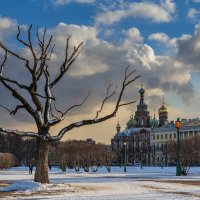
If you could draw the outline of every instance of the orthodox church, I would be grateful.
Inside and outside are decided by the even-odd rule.
[[[159,121],[155,118],[155,111],[154,113],[154,117],[151,117],[148,110],[148,106],[145,102],[145,97],[144,99],[145,91],[141,83],[141,88],[139,91],[140,97],[140,101],[135,112],[134,117],[132,113],[130,118],[126,125],[127,125],[126,129],[122,131],[118,121],[116,128],[117,132],[111,140],[112,151],[118,151],[120,156],[116,162],[120,164],[124,163],[124,154],[123,152],[126,146],[127,152],[127,162],[131,164],[150,164],[151,160],[151,153],[150,138],[152,130],[156,128],[161,127],[168,124],[168,110],[164,103],[164,99],[162,105],[158,111]]]

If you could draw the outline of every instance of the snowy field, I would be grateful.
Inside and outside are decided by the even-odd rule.
[[[51,184],[41,184],[33,182],[33,175],[28,175],[28,167],[20,167],[16,168],[13,168],[8,171],[0,171],[0,199],[54,199],[58,200],[62,199],[75,200],[102,200],[106,199],[111,200],[155,200],[179,200],[200,199],[200,167],[192,167],[188,176],[175,177],[175,167],[165,167],[162,169],[159,167],[143,167],[143,170],[139,167],[128,167],[126,173],[123,172],[123,167],[113,167],[111,173],[107,172],[105,168],[100,168],[97,173],[89,172],[90,173],[81,172],[77,173],[73,170],[69,170],[64,174],[60,169],[54,168],[49,172]]]

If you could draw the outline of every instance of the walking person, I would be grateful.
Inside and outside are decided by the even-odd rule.
[[[29,174],[32,174],[33,168],[33,164],[31,162],[29,165]]]

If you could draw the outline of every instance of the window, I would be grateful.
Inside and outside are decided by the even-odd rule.
[[[165,139],[169,138],[168,137],[167,133],[166,135],[165,133]]]
[[[161,133],[161,139],[163,139],[163,135]]]
[[[157,162],[159,162],[159,157],[157,157]]]
[[[188,137],[188,135],[186,131],[184,137],[185,135],[185,139],[189,138]]]
[[[153,140],[155,140],[155,135],[153,135]]]
[[[170,139],[172,139],[172,134],[170,134]]]
[[[174,133],[174,137],[176,140],[176,133]]]
[[[159,140],[159,135],[157,135],[157,140]]]

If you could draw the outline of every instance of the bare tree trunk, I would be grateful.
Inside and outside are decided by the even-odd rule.
[[[37,141],[37,146],[38,144],[37,150],[36,165],[36,169],[34,181],[36,182],[45,183],[49,183],[48,168],[48,157],[49,147],[50,143],[48,141],[44,141],[40,139],[40,140]]]

